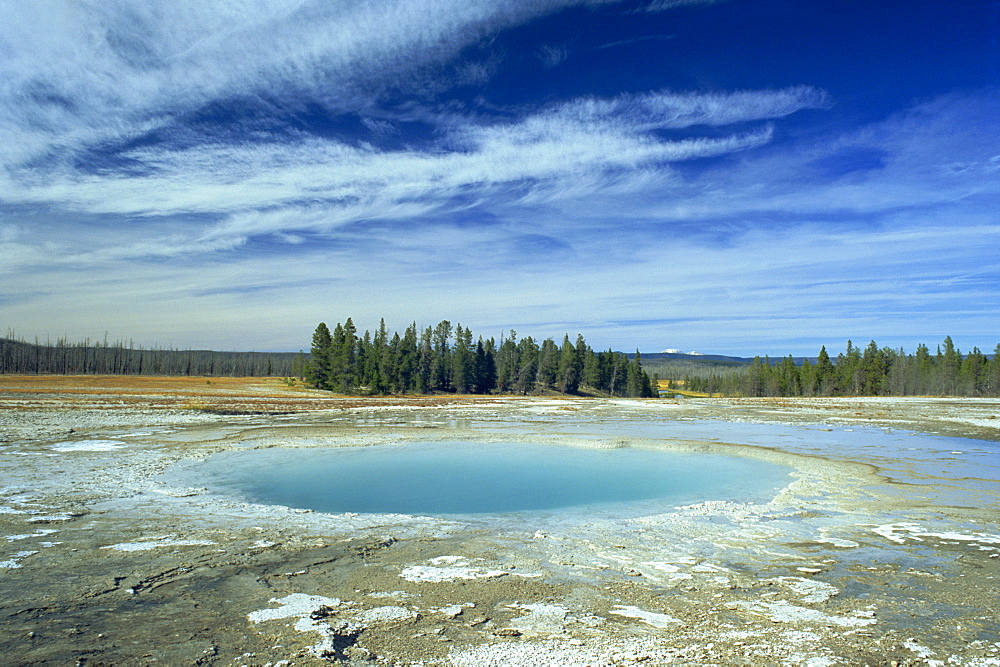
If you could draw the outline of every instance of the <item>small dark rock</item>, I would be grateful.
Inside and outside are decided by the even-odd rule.
[[[496,630],[493,634],[500,637],[518,637],[522,635],[521,631],[514,628],[503,628]]]
[[[310,618],[313,620],[321,620],[329,617],[335,613],[335,609],[326,605],[322,605],[312,612],[310,614]]]

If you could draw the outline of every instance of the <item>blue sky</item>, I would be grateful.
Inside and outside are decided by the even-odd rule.
[[[670,348],[729,354],[815,354],[821,344],[839,351],[848,339],[911,349],[952,336],[959,347],[992,349],[1000,340],[1000,5],[992,0],[951,2],[756,0],[288,0],[222,1],[0,0],[0,328],[25,338],[113,338],[160,346],[269,350],[306,349],[315,324],[353,318],[360,328],[426,326],[445,318],[497,338],[511,328],[540,338],[582,333],[594,348],[654,351]]]

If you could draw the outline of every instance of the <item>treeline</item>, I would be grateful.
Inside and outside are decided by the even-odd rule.
[[[422,394],[434,392],[451,392],[467,394],[512,393],[526,395],[552,390],[572,395],[586,391],[611,396],[640,397],[655,396],[654,383],[643,370],[638,352],[632,360],[620,352],[594,352],[579,334],[572,343],[567,335],[559,346],[551,337],[539,343],[529,336],[519,339],[514,331],[497,342],[493,339],[474,338],[471,329],[445,321],[420,331],[414,322],[400,335],[397,331],[390,336],[383,320],[374,335],[367,331],[360,336],[350,317],[344,324],[338,323],[332,332],[325,323],[320,323],[313,334],[310,360],[306,368],[306,378],[314,387],[345,393],[378,394]]]
[[[214,376],[231,376],[236,377],[301,376],[307,360],[304,355],[291,353],[225,352],[202,350],[146,349],[119,342],[111,343],[104,341],[93,343],[88,340],[75,343],[60,338],[56,343],[31,343],[4,337],[0,342],[0,374],[56,374]]]
[[[746,368],[686,376],[682,379],[686,390],[734,396],[899,396],[922,395],[1000,397],[1000,344],[990,358],[976,348],[966,355],[955,347],[951,338],[947,336],[934,354],[922,343],[912,355],[886,347],[879,348],[873,340],[863,351],[848,341],[846,351],[832,360],[823,346],[814,364],[808,360],[797,366],[791,356],[776,362],[758,357]]]

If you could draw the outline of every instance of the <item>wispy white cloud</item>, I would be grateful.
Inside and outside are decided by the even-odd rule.
[[[790,88],[774,90],[742,91],[714,94],[689,93],[685,94],[654,93],[621,97],[611,100],[585,100],[567,109],[567,113],[613,119],[632,118],[637,128],[644,129],[676,129],[700,125],[721,126],[750,121],[781,118],[805,109],[822,109],[832,106],[832,98],[824,91],[808,86],[797,86]]]
[[[642,8],[643,11],[652,12],[659,12],[674,9],[678,7],[700,5],[709,5],[728,1],[726,0],[652,0]]]
[[[159,217],[207,214],[224,222],[178,224],[126,247],[82,253],[91,259],[129,254],[172,255],[235,248],[251,235],[329,229],[353,222],[415,215],[454,207],[451,198],[472,188],[487,198],[499,187],[530,181],[537,186],[524,197],[559,197],[560,183],[572,193],[571,182],[598,181],[595,175],[741,150],[768,142],[769,127],[720,138],[689,138],[675,142],[650,135],[651,130],[774,118],[827,102],[822,92],[807,88],[714,95],[659,93],[567,102],[510,123],[484,126],[474,118],[451,117],[443,143],[425,150],[382,150],[308,138],[285,142],[225,143],[195,136],[178,148],[154,144],[116,150],[114,158],[123,166],[83,169],[78,162],[89,150],[118,146],[173,127],[181,118],[216,100],[260,95],[285,88],[307,91],[346,111],[362,111],[375,102],[380,90],[401,86],[423,67],[441,69],[461,48],[491,32],[566,6],[614,4],[598,1],[550,0],[501,3],[462,0],[409,2],[374,1],[349,5],[300,1],[259,1],[249,11],[244,3],[139,3],[93,2],[4,5],[0,19],[10,30],[6,56],[0,65],[0,130],[7,140],[0,179],[0,195],[7,203],[48,206],[74,213]],[[385,121],[370,120],[383,133],[392,129]]]
[[[454,87],[489,80],[503,56],[458,57],[486,36],[569,6],[614,7],[612,0],[376,0],[340,4],[308,0],[169,3],[81,0],[0,4],[0,137],[0,266],[4,315],[12,322],[46,322],[54,335],[104,332],[110,319],[163,335],[147,342],[194,341],[173,315],[196,309],[201,345],[298,349],[297,331],[240,344],[236,332],[248,305],[240,290],[252,290],[263,330],[309,329],[339,307],[373,326],[382,315],[404,327],[418,310],[425,323],[457,314],[478,330],[522,323],[532,333],[561,336],[552,326],[586,325],[596,346],[616,344],[613,332],[629,321],[629,338],[645,349],[702,346],[679,332],[725,326],[733,335],[712,334],[720,345],[753,336],[779,341],[798,312],[801,336],[879,335],[874,323],[942,331],[961,309],[967,329],[988,329],[991,315],[968,316],[970,299],[997,313],[997,261],[967,247],[999,242],[1000,134],[995,124],[998,91],[945,95],[860,129],[795,137],[785,130],[811,109],[825,115],[835,102],[825,91],[808,86],[706,93],[668,90],[572,98],[502,109],[439,103],[435,96]],[[371,133],[365,141],[259,124],[252,115],[224,137],[196,121],[217,108],[291,115],[300,112],[306,99],[331,116],[346,115]],[[290,272],[336,287],[322,304]],[[657,11],[700,2],[666,1],[644,5]],[[542,59],[556,65],[567,52],[542,49]],[[406,136],[407,124],[424,128],[419,140]]]
[[[467,207],[467,200],[456,201],[457,194],[485,201],[512,187],[519,190],[518,198],[528,204],[577,197],[585,187],[588,194],[635,188],[649,183],[642,171],[675,162],[730,153],[766,144],[773,134],[769,126],[720,138],[661,139],[650,132],[666,125],[677,128],[690,124],[736,122],[781,116],[826,99],[822,94],[805,88],[788,91],[761,91],[759,101],[749,92],[736,93],[727,105],[725,96],[660,95],[610,100],[572,101],[510,123],[485,126],[474,122],[451,126],[441,146],[426,150],[385,151],[314,139],[253,145],[198,145],[182,149],[138,148],[121,154],[130,164],[142,166],[142,176],[132,172],[84,173],[64,168],[35,170],[18,180],[0,178],[0,194],[9,202],[41,204],[84,213],[143,216],[154,222],[157,217],[203,214],[223,219],[218,223],[192,222],[185,231],[172,224],[168,233],[147,235],[135,243],[71,254],[79,262],[126,256],[174,256],[233,249],[255,235],[308,231],[324,233],[358,221],[411,218]],[[657,116],[649,112],[650,107],[669,110]],[[613,172],[624,174],[624,178],[608,177]]]
[[[356,110],[372,104],[387,90],[418,86],[426,80],[418,75],[424,68],[442,68],[464,47],[495,31],[568,6],[614,4],[614,0],[423,0],[374,0],[340,4],[315,0],[259,0],[252,2],[178,0],[165,5],[159,1],[89,0],[51,2],[5,3],[0,7],[0,25],[4,25],[4,58],[0,59],[0,125],[7,140],[4,162],[8,167],[97,142],[120,141],[168,123],[178,115],[221,98],[304,92],[341,110]]]
[[[675,38],[673,35],[644,35],[638,37],[615,41],[602,44],[595,48],[602,49],[606,49],[652,41],[667,41]]]
[[[142,148],[122,153],[123,159],[142,166],[144,174],[124,173],[94,174],[68,170],[36,169],[19,180],[0,179],[0,193],[10,202],[52,204],[93,213],[168,215],[187,213],[226,213],[298,205],[303,201],[324,200],[328,212],[322,225],[400,214],[400,206],[424,208],[446,205],[450,196],[471,186],[486,187],[529,180],[538,181],[680,161],[738,151],[765,143],[772,137],[769,127],[721,138],[665,140],[650,134],[650,130],[706,123],[715,125],[782,116],[826,99],[822,94],[805,88],[788,91],[764,91],[756,95],[740,92],[727,101],[726,96],[660,95],[631,99],[573,101],[510,124],[453,126],[444,142],[453,150],[381,151],[329,141],[307,140],[283,144],[194,146],[181,150]],[[669,109],[657,117],[649,108]]]
[[[580,311],[601,313],[609,323],[588,327],[597,342],[637,312],[710,326],[711,319],[745,321],[735,336],[780,339],[788,312],[825,312],[829,315],[799,329],[842,338],[878,335],[872,328],[881,313],[883,332],[905,321],[914,331],[944,326],[956,306],[973,295],[987,312],[975,319],[963,313],[964,326],[987,327],[989,306],[997,298],[987,286],[1000,272],[996,261],[969,261],[969,240],[988,245],[1000,241],[1000,222],[980,207],[975,197],[998,196],[991,157],[998,141],[981,122],[990,95],[941,99],[860,131],[801,149],[793,147],[740,160],[696,178],[679,178],[647,165],[680,148],[674,143],[643,145],[640,133],[618,132],[604,145],[554,122],[551,112],[503,126],[474,128],[465,151],[436,156],[354,151],[353,180],[325,175],[347,191],[369,193],[338,205],[293,201],[270,208],[234,210],[212,224],[172,225],[161,234],[122,228],[114,245],[81,251],[71,239],[62,250],[31,245],[33,237],[26,229],[9,227],[2,237],[11,256],[51,266],[56,275],[80,265],[104,266],[112,273],[124,267],[150,290],[171,292],[186,281],[134,263],[135,257],[184,257],[236,248],[257,236],[302,233],[347,243],[347,251],[315,242],[301,246],[293,261],[297,271],[354,284],[362,274],[372,304],[358,317],[408,319],[406,303],[433,303],[440,318],[463,312],[468,323],[517,323],[544,334],[546,321],[573,322]],[[223,309],[226,285],[259,283],[263,276],[280,274],[283,258],[231,259],[188,282],[219,293],[201,300]],[[431,222],[444,211],[448,196],[478,182],[475,215],[494,214],[503,224],[467,227],[456,234]],[[839,178],[811,178],[810,164],[860,144],[881,154],[879,166]],[[518,236],[527,233],[550,235],[572,252],[548,255],[544,262],[527,263]],[[268,156],[275,172],[244,189],[250,193],[290,178],[287,166],[306,160],[305,154]],[[160,170],[210,179],[214,157],[196,169],[187,153]],[[293,318],[312,311],[308,299],[282,294],[281,313]],[[538,186],[510,196],[487,188],[527,177],[541,178]],[[301,183],[323,183],[324,160],[299,165]],[[652,324],[631,327],[635,340],[655,340],[666,325]],[[616,152],[631,144],[639,158],[602,160],[603,151]],[[78,303],[91,303],[101,313],[106,296],[81,294]],[[490,295],[480,310],[468,303],[469,293]],[[394,301],[401,272],[410,298]],[[358,174],[380,174],[362,190]],[[961,179],[940,166],[963,164]],[[72,282],[58,277],[49,284],[56,292]],[[916,301],[926,305],[928,313],[913,313]],[[602,174],[610,165],[619,169],[612,178]],[[954,126],[981,128],[952,134]],[[588,149],[595,158],[589,163],[580,157]],[[552,154],[577,158],[544,160]],[[575,294],[572,304],[556,297]]]
[[[76,334],[80,322],[94,322],[92,336],[104,331],[108,317],[135,325],[176,327],[176,312],[198,313],[201,343],[220,345],[244,335],[238,324],[251,308],[271,346],[296,350],[318,319],[353,316],[362,327],[375,327],[380,316],[401,329],[413,318],[425,324],[456,317],[485,335],[498,335],[511,326],[541,337],[582,330],[595,346],[621,345],[623,321],[651,320],[629,326],[627,341],[648,351],[671,340],[695,349],[710,335],[720,352],[742,352],[749,339],[761,350],[791,351],[782,341],[793,318],[798,335],[811,338],[804,351],[816,351],[818,344],[874,336],[880,343],[914,345],[899,338],[903,333],[954,332],[990,334],[995,323],[997,261],[969,262],[969,238],[989,247],[1000,243],[1000,226],[982,218],[970,225],[927,228],[927,217],[896,220],[895,226],[864,232],[817,222],[770,233],[766,230],[746,230],[728,244],[705,245],[684,234],[649,234],[625,225],[600,237],[562,233],[555,238],[572,248],[572,254],[545,253],[545,261],[526,262],[520,236],[507,226],[475,227],[462,234],[420,226],[409,233],[404,224],[354,238],[347,246],[308,243],[286,257],[241,252],[225,262],[164,264],[104,259],[105,271],[83,274],[71,266],[50,268],[22,289],[52,294],[4,307],[6,317],[16,324],[40,306],[48,307],[52,335]],[[327,282],[305,290],[288,283],[306,277]],[[170,330],[148,342],[171,343]],[[544,219],[534,228],[539,234],[553,227]],[[970,297],[983,312],[968,314]],[[128,285],[121,286],[121,273],[128,273]],[[250,301],[239,290],[254,290]],[[256,339],[244,346],[265,347]]]
[[[537,56],[546,68],[556,67],[569,57],[568,47],[562,46],[542,45],[537,51]]]

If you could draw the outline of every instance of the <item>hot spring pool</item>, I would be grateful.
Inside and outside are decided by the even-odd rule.
[[[518,443],[435,442],[359,447],[242,450],[217,454],[200,465],[199,473],[210,487],[236,493],[249,501],[333,513],[386,513],[435,516],[501,514],[585,508],[628,515],[668,511],[675,505],[710,500],[769,500],[777,490],[788,484],[790,468],[758,460],[710,454],[686,454],[639,448],[597,449]]]

